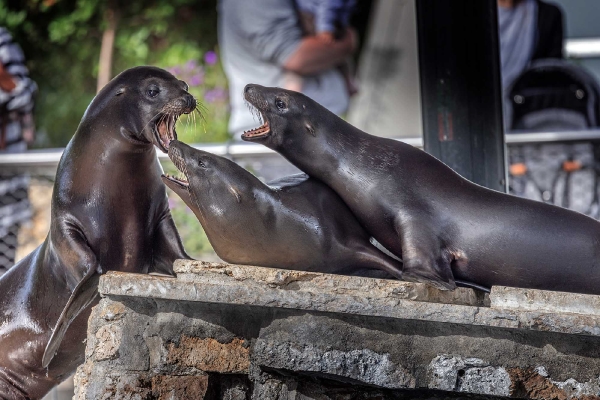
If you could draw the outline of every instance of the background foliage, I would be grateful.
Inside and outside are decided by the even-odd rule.
[[[226,80],[218,58],[216,16],[216,0],[137,0],[119,1],[89,0],[0,0],[0,25],[5,26],[24,50],[31,75],[40,88],[36,103],[36,121],[38,132],[36,147],[63,147],[70,140],[87,106],[95,94],[102,34],[106,26],[106,13],[109,8],[116,10],[119,17],[115,37],[112,74],[137,65],[154,65],[168,69],[190,84],[191,91],[205,106],[206,122],[192,125],[184,117],[177,128],[181,139],[188,142],[211,142],[228,140],[226,126],[228,115]]]
[[[107,27],[107,9],[116,10],[118,17],[114,45],[112,76],[125,69],[139,65],[154,65],[167,69],[190,85],[190,91],[202,104],[205,122],[198,118],[188,121],[182,116],[177,127],[179,138],[186,142],[211,142],[227,140],[228,103],[226,81],[218,56],[217,35],[216,0],[131,0],[125,1],[85,0],[0,0],[0,26],[5,26],[24,50],[31,76],[39,85],[35,114],[38,133],[35,147],[64,147],[72,137],[86,108],[96,92],[100,50],[103,32]],[[186,249],[192,257],[212,258],[212,249],[197,219],[178,196],[169,190],[169,200],[174,218]],[[172,173],[175,169],[170,162],[165,162],[164,167]]]

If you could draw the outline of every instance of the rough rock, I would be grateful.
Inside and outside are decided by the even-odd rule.
[[[159,376],[161,375],[152,377],[151,383],[153,399],[162,400],[176,400],[199,399],[203,399],[207,391],[208,385],[208,376],[204,375],[192,376]]]
[[[236,338],[229,343],[221,343],[211,338],[203,339],[183,336],[180,341],[179,345],[172,344],[168,345],[167,363],[180,365],[184,367],[193,367],[206,372],[235,373],[247,373],[250,363],[248,347],[244,340]]]
[[[118,351],[121,344],[122,331],[121,327],[113,324],[109,324],[101,327],[95,334],[97,340],[96,343],[95,357],[97,361],[99,361],[116,358],[118,355]]]
[[[456,398],[486,399],[511,398],[600,400],[600,312],[593,310],[599,299],[584,296],[506,288],[492,288],[490,299],[469,289],[444,293],[413,283],[211,263],[177,261],[177,279],[120,273],[104,274],[99,285],[103,300],[93,309],[88,328],[86,360],[76,374],[77,399],[152,399],[167,398],[291,400],[344,400]],[[585,304],[591,312],[578,313],[577,304]],[[531,306],[543,301],[543,307]]]
[[[390,359],[389,354],[379,354],[367,349],[357,349],[346,352],[333,349],[326,351],[309,344],[298,346],[288,342],[280,343],[274,343],[258,339],[253,349],[253,357],[259,366],[277,369],[304,372],[315,372],[326,376],[330,375],[353,380],[386,388],[415,388],[415,379],[407,370],[393,363]]]

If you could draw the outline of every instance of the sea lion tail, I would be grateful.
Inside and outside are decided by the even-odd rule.
[[[75,288],[72,293],[56,324],[45,350],[42,360],[42,367],[47,368],[57,352],[65,334],[72,321],[99,296],[97,289],[99,281],[101,275],[92,269],[79,283]]]

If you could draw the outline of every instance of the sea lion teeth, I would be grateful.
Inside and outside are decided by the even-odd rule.
[[[244,131],[243,135],[249,137],[253,137],[261,135],[263,135],[270,132],[270,126],[268,121],[267,120],[264,124],[256,128],[245,131]]]
[[[189,186],[189,182],[187,179],[187,177],[175,177],[171,175],[167,174],[162,174],[163,182],[165,178],[170,181],[174,182],[178,184],[186,187]]]

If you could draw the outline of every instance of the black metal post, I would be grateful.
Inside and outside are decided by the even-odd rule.
[[[496,0],[416,0],[421,92],[423,114],[425,150],[445,163],[466,178],[481,185],[500,191],[506,192],[506,175],[502,118],[502,99]]]

